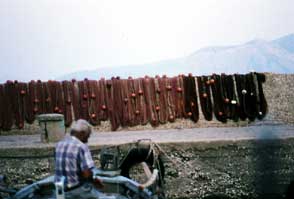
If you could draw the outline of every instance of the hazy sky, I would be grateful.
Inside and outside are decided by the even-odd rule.
[[[1,69],[0,80],[7,79],[16,79],[20,80],[39,79],[47,80],[66,73],[103,67],[146,63],[189,55],[200,48],[208,46],[241,44],[250,40],[258,38],[269,40],[294,32],[294,0],[173,0],[122,0],[91,0],[0,0],[0,65]]]

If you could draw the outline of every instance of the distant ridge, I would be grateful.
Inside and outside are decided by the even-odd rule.
[[[259,72],[269,72],[287,74],[294,73],[294,34],[290,34],[283,37],[271,41],[259,40],[259,39],[250,41],[241,45],[208,47],[200,49],[185,57],[151,63],[137,65],[121,66],[109,68],[100,68],[95,70],[85,71],[80,71],[62,76],[57,78],[57,80],[72,79],[83,79],[86,77],[92,79],[98,79],[102,77],[109,78],[119,76],[122,78],[127,78],[128,76],[137,77],[142,77],[146,75],[152,76],[165,74],[169,76],[174,76],[183,73],[185,74],[192,73],[196,75],[204,75],[214,73],[246,73],[253,70]]]

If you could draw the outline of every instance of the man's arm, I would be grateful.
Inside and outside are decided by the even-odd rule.
[[[104,186],[102,182],[97,178],[93,179],[93,173],[91,169],[87,169],[81,172],[82,178],[86,181],[92,182],[97,189],[102,189]]]
[[[81,175],[82,179],[86,181],[94,183],[95,187],[98,188],[103,188],[103,186],[102,182],[98,179],[93,180],[93,174],[92,170],[95,166],[94,167],[94,162],[92,158],[91,154],[87,146],[86,145],[81,149],[80,154],[80,161],[81,159],[80,165],[81,171],[82,169]]]

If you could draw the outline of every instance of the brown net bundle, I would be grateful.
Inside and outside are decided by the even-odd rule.
[[[3,122],[2,129],[6,131],[7,131],[11,129],[13,125],[14,116],[13,109],[13,103],[11,103],[11,99],[13,99],[14,95],[14,86],[12,81],[8,81],[4,84],[4,88],[3,105],[3,113],[4,111],[3,118]]]
[[[263,86],[262,85],[266,80],[266,78],[264,74],[260,73],[255,73],[257,79],[258,93],[258,113],[257,118],[260,120],[264,118],[268,111],[268,107],[263,90]]]
[[[133,106],[133,111],[132,113],[134,116],[133,124],[136,125],[140,125],[141,123],[141,116],[140,118],[141,113],[140,108],[141,110],[141,98],[143,94],[142,85],[140,85],[140,83],[139,79],[130,79],[129,82],[130,86],[132,89],[133,90],[129,91],[131,100],[132,108]]]
[[[133,97],[134,108],[134,112],[133,113],[135,116],[134,123],[135,125],[139,125],[141,124],[140,111],[141,104],[140,103],[140,97],[143,92],[143,90],[140,91],[140,81],[139,83],[138,79],[133,79],[133,85],[134,89],[135,97]]]
[[[211,121],[212,119],[212,106],[210,90],[210,81],[207,76],[199,76],[198,78],[197,76],[198,91],[199,93],[200,103],[203,115],[206,120]]]
[[[50,99],[48,102],[51,103],[52,109],[51,111],[55,113],[63,114],[64,100],[63,101],[62,86],[60,83],[61,82],[54,81],[48,81],[49,94],[51,98]]]
[[[185,99],[185,111],[186,117],[190,118],[192,121],[197,122],[198,122],[199,118],[199,113],[197,97],[196,87],[195,82],[195,78],[191,75],[190,74],[187,78],[185,75],[184,80]]]
[[[154,78],[145,77],[143,81],[143,87],[145,95],[147,112],[148,118],[148,120],[152,126],[158,126],[159,124],[158,117],[156,109],[156,99],[155,92],[159,92],[157,91],[155,91],[155,85]]]
[[[32,80],[28,84],[28,92],[26,96],[26,102],[25,117],[26,123],[27,121],[30,125],[31,124],[33,123],[35,119],[35,115],[38,111],[38,110],[35,106],[34,99],[35,101],[36,95],[36,82]]]
[[[123,110],[122,106],[123,102],[122,95],[122,89],[121,80],[118,78],[112,78],[113,97],[112,101],[113,103],[113,115],[112,117],[114,121],[111,122],[115,124],[115,127],[112,127],[116,129],[121,125],[122,125],[123,115]]]
[[[167,95],[165,87],[166,81],[167,78],[165,77],[160,78],[158,75],[155,79],[155,88],[156,106],[155,108],[158,114],[159,122],[162,124],[166,123],[168,120],[168,114],[166,110],[167,110]]]
[[[122,81],[121,79],[121,96],[123,101],[122,104],[122,119],[121,123],[123,127],[129,126],[130,124],[131,113],[130,109],[132,108],[131,105],[131,103],[129,99],[130,98],[129,95],[128,84],[128,80],[123,79]]]
[[[20,129],[22,129],[24,125],[24,106],[22,98],[23,98],[22,94],[24,91],[21,92],[22,89],[23,91],[22,84],[24,83],[15,82],[14,87],[15,85],[14,100],[13,104],[14,108],[14,112],[15,126]]]
[[[226,80],[226,76],[225,74],[221,74],[220,79],[220,87],[221,99],[223,104],[224,110],[223,108],[224,114],[228,120],[229,119],[230,119],[231,112],[230,107],[228,95],[227,90]]]
[[[148,123],[146,107],[146,105],[143,88],[143,79],[141,78],[137,78],[139,79],[135,79],[134,82],[135,89],[137,93],[136,109],[135,111],[136,119],[138,123],[139,124],[144,125]]]
[[[45,106],[44,108],[45,102],[44,104],[45,98],[44,93],[43,82],[42,84],[41,80],[38,80],[36,84],[36,94],[35,105],[38,110],[39,115],[40,114],[45,113]]]
[[[244,101],[244,111],[250,121],[254,121],[257,115],[257,99],[256,86],[254,80],[254,74],[252,73],[250,73],[245,75],[245,90],[246,92],[243,91],[244,94],[243,95],[245,100]]]
[[[2,84],[0,84],[0,131],[3,127],[4,121],[4,85]]]
[[[135,112],[136,114],[139,119],[141,125],[146,125],[148,122],[148,115],[146,101],[146,96],[144,90],[144,86],[143,84],[144,78],[139,78],[135,80],[135,86],[138,92],[138,106],[136,111]]]
[[[222,74],[221,77],[221,90],[222,98],[224,106],[224,112],[227,118],[228,119],[232,119],[236,121],[238,121],[239,117],[237,109],[237,100],[235,96],[234,98],[234,83],[233,76],[224,74]]]
[[[173,94],[173,90],[177,89],[173,87],[172,84],[172,79],[168,78],[167,79],[166,86],[165,90],[166,88],[166,95],[167,105],[168,121],[170,122],[174,122],[175,120],[175,99]]]
[[[45,114],[46,113],[53,113],[53,108],[51,96],[49,85],[49,80],[48,82],[44,82],[42,83],[43,87],[44,100],[42,102]]]
[[[228,98],[228,102],[225,100],[226,101],[224,102],[229,104],[230,110],[230,116],[229,114],[230,119],[231,119],[236,122],[239,120],[239,108],[238,103],[239,101],[238,96],[236,90],[235,84],[234,77],[233,75],[227,75],[225,81],[226,79],[226,83]]]
[[[160,116],[160,123],[167,123],[165,122],[169,121],[168,100],[167,91],[166,87],[167,83],[167,78],[168,77],[164,76],[160,78],[157,78],[158,85],[156,89],[156,93],[159,97],[158,96],[159,100]]]
[[[107,103],[107,95],[106,80],[103,78],[102,78],[97,82],[98,86],[99,92],[98,98],[99,97],[99,115],[99,119],[102,121],[104,121],[108,119]]]
[[[247,116],[245,112],[245,94],[247,93],[246,88],[246,82],[245,75],[240,74],[236,74],[234,75],[237,89],[238,98],[239,102],[238,107],[239,118],[244,121],[245,120],[247,119]]]
[[[62,83],[64,102],[64,115],[65,125],[66,127],[70,126],[73,120],[73,114],[72,109],[73,111],[72,105],[73,97],[72,86],[72,82],[68,81],[63,81]]]
[[[26,101],[28,98],[26,97],[28,94],[28,84],[26,83],[19,83],[18,86],[19,103],[19,111],[20,115],[19,120],[19,128],[23,128],[24,127],[25,115],[27,106],[25,105],[27,104]]]
[[[71,87],[72,87],[71,91],[72,89],[72,104],[74,116],[74,118],[72,119],[76,120],[80,118],[81,118],[79,109],[80,107],[80,94],[78,82],[74,79],[72,81]]]
[[[210,80],[211,90],[212,88],[212,93],[214,104],[213,106],[214,114],[217,120],[223,122],[224,124],[227,120],[227,118],[225,114],[224,107],[224,103],[223,98],[221,92],[221,86],[222,84],[220,75],[213,74]]]
[[[18,81],[13,81],[15,82],[11,82],[11,85],[9,93],[10,93],[9,100],[11,104],[12,112],[13,121],[15,126],[18,128],[20,127],[19,124],[20,119],[19,108],[19,104],[18,99],[19,101],[18,92],[18,85],[19,85]]]
[[[62,83],[57,81],[55,82],[56,84],[56,102],[58,109],[59,107],[58,113],[60,114],[64,114],[64,109],[65,105],[64,96],[62,84]]]
[[[137,103],[136,97],[137,99],[137,94],[135,90],[134,83],[134,81],[132,77],[130,77],[127,79],[128,97],[128,111],[129,121],[128,126],[136,126],[134,125],[138,124],[137,116],[136,116],[135,112],[137,109]]]
[[[262,84],[263,83],[265,82],[265,75],[263,74],[251,72],[251,73],[245,75],[245,89],[242,90],[243,97],[244,111],[248,118],[252,121],[254,121],[256,117],[260,119],[264,118],[267,112],[267,103],[264,96]]]
[[[222,92],[225,111],[226,117],[229,119],[231,119],[237,122],[239,119],[239,114],[238,97],[235,87],[234,83],[234,79],[232,75],[221,74],[222,86]]]
[[[175,100],[175,117],[178,118],[184,118],[185,116],[184,96],[184,94],[183,76],[179,75],[178,77],[174,77],[172,78],[173,96]]]
[[[89,100],[87,82],[89,80],[85,79],[84,81],[78,81],[79,93],[79,103],[80,101],[79,108],[79,118],[76,119],[84,119],[89,121],[89,111],[88,113]]]
[[[116,118],[113,112],[115,111],[113,105],[114,101],[113,96],[114,98],[113,87],[112,80],[106,80],[106,103],[107,103],[106,105],[109,118],[111,124],[111,128],[114,132],[119,127],[119,123]]]
[[[94,125],[98,125],[100,124],[100,120],[98,115],[99,111],[99,95],[97,81],[95,80],[88,80],[88,88],[89,94],[88,92],[89,98],[89,119],[91,124]]]

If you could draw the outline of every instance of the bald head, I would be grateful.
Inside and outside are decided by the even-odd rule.
[[[92,131],[92,127],[91,126],[86,120],[80,119],[76,121],[75,121],[72,123],[70,133],[71,135],[76,137],[84,143],[87,143],[89,138]]]

